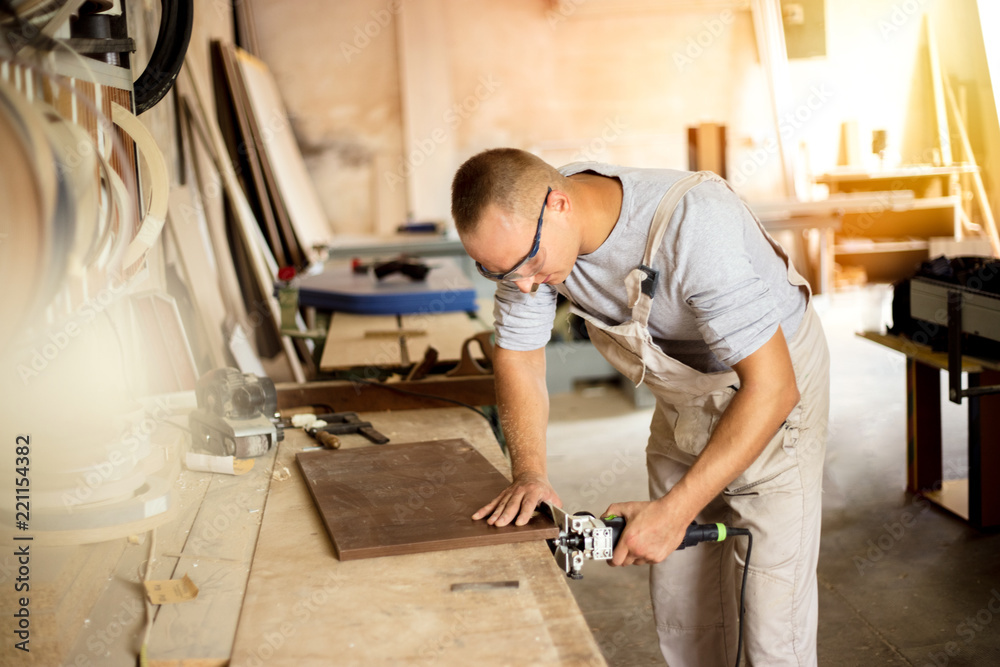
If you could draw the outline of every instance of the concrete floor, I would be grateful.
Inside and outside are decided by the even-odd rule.
[[[901,355],[854,336],[854,332],[870,327],[872,317],[888,316],[888,299],[881,290],[870,289],[841,294],[817,305],[828,336],[832,361],[831,427],[825,472],[823,526],[819,572],[820,591],[819,664],[823,667],[909,665],[915,667],[1000,666],[1000,533],[982,533],[968,527],[962,520],[905,492],[905,365]],[[553,396],[548,436],[550,476],[567,509],[601,512],[613,501],[647,498],[644,452],[651,409],[637,410],[613,384],[597,384]],[[593,565],[571,586],[610,666],[665,665],[658,649],[649,599],[646,567],[616,568]],[[965,477],[965,407],[945,402],[945,478]]]

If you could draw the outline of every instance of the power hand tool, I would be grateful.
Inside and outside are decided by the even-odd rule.
[[[614,515],[598,518],[587,512],[569,513],[545,501],[541,506],[551,517],[559,530],[558,537],[548,541],[559,567],[572,579],[582,579],[581,571],[585,560],[610,560],[626,525],[625,517]],[[739,612],[739,635],[736,662],[739,666],[742,647],[742,629],[747,576],[752,548],[752,535],[748,529],[728,527],[721,523],[703,524],[692,522],[677,550],[692,547],[702,542],[721,542],[732,536],[745,536],[749,539],[742,582]]]
[[[599,518],[587,512],[578,512],[571,515],[564,510],[547,503],[542,504],[559,529],[559,536],[549,542],[559,567],[572,579],[582,579],[581,571],[585,560],[610,560],[625,526],[625,518],[615,515]],[[730,528],[721,523],[699,524],[693,521],[686,531],[685,537],[677,549],[681,550],[707,541],[722,542],[729,536],[750,534],[744,529]]]

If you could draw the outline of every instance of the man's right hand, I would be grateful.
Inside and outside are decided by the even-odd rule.
[[[561,507],[561,501],[546,477],[535,473],[525,473],[516,477],[511,485],[489,503],[477,511],[471,518],[478,520],[488,516],[486,523],[500,527],[505,526],[514,521],[515,525],[521,526],[527,524],[538,505],[546,501]]]

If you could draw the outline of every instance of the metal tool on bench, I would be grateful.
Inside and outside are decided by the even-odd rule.
[[[277,418],[277,396],[274,384],[269,378],[243,373],[234,368],[222,368],[208,372],[200,378],[196,386],[197,410],[190,413],[188,422],[195,447],[217,455],[228,456],[244,459],[263,455],[283,437],[283,428]]]
[[[317,420],[305,427],[305,431],[323,446],[329,449],[336,449],[340,447],[339,435],[357,433],[365,437],[375,444],[384,444],[389,442],[389,438],[372,427],[371,423],[360,419],[356,412],[339,412],[317,415]]]

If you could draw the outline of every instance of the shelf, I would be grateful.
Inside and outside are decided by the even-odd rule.
[[[961,198],[955,194],[950,196],[927,197],[915,198],[913,201],[912,209],[935,209],[939,208],[944,209],[952,208],[961,205]]]
[[[944,167],[937,167],[929,165],[913,165],[884,170],[870,171],[852,167],[833,169],[814,178],[815,182],[828,184],[846,182],[865,182],[890,179],[907,179],[930,178],[978,172],[979,168],[973,165],[958,164]]]
[[[960,479],[958,480],[945,480],[941,482],[941,490],[924,491],[922,495],[937,505],[967,521],[969,520],[969,500],[968,479]]]
[[[853,243],[839,243],[834,246],[834,252],[838,255],[850,255],[899,252],[927,251],[929,247],[929,241],[917,239],[897,240],[872,240],[862,239]]]

